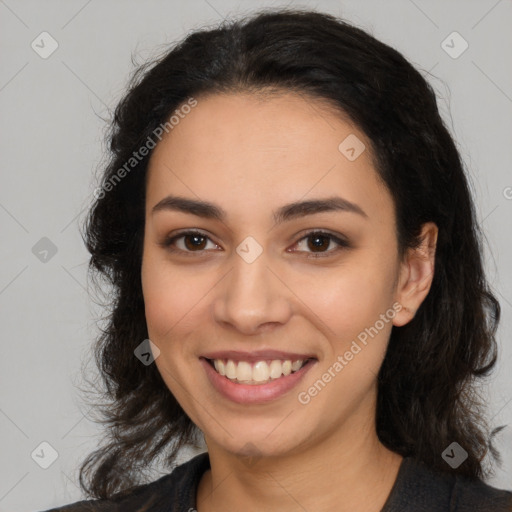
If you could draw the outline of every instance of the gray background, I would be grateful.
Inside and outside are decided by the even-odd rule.
[[[495,440],[505,463],[488,482],[498,487],[512,489],[512,347],[512,270],[511,216],[512,212],[512,79],[510,54],[512,47],[512,2],[507,0],[451,1],[402,0],[380,1],[251,2],[230,0],[148,1],[28,1],[0,0],[1,67],[0,72],[1,141],[0,154],[1,181],[0,196],[1,249],[0,284],[0,317],[2,336],[0,419],[0,511],[17,512],[39,510],[77,500],[82,496],[76,484],[77,468],[82,457],[96,446],[100,428],[84,416],[89,410],[76,386],[82,385],[80,368],[94,376],[89,347],[96,333],[97,308],[88,296],[86,277],[87,254],[76,227],[97,185],[92,178],[104,155],[104,120],[121,96],[132,69],[132,52],[142,62],[165,44],[181,39],[188,31],[265,6],[305,6],[339,15],[366,29],[385,42],[397,48],[427,75],[438,94],[441,111],[456,139],[471,176],[480,220],[487,235],[486,262],[490,280],[504,309],[499,333],[500,355],[498,368],[482,391],[489,401],[493,425],[509,424]],[[51,40],[40,33],[47,31],[58,43],[57,51],[43,59],[30,45],[35,40],[40,52],[51,50]],[[445,51],[447,43],[456,54],[462,49],[463,40],[446,37],[457,30],[470,47],[455,59]],[[48,442],[59,456],[46,470],[38,465],[50,462],[51,450],[39,443]]]

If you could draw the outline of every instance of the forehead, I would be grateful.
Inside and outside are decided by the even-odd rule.
[[[177,158],[188,157],[188,160],[206,155],[228,161],[242,157],[248,150],[252,153],[260,153],[262,160],[267,152],[267,159],[271,159],[273,155],[298,159],[320,147],[336,158],[339,156],[337,143],[340,135],[357,132],[360,139],[365,139],[364,135],[351,124],[341,112],[335,111],[325,102],[295,93],[283,93],[267,97],[260,94],[237,93],[212,95],[197,99],[197,105],[181,118],[165,136],[162,142],[154,152],[153,158],[158,158],[162,152],[173,152]]]
[[[153,151],[148,168],[147,200],[153,204],[170,192],[190,197],[194,196],[227,204],[266,205],[270,202],[281,203],[293,201],[306,195],[325,196],[337,193],[349,200],[371,202],[374,208],[389,208],[390,199],[374,168],[368,139],[348,118],[321,101],[293,93],[285,93],[269,98],[246,93],[199,96],[196,104],[162,139]]]

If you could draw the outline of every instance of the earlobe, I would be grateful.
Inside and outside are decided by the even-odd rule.
[[[423,225],[420,237],[421,241],[417,247],[408,249],[407,253],[400,267],[400,274],[398,284],[396,291],[396,300],[400,303],[402,307],[393,320],[394,326],[403,326],[412,320],[429,291],[433,280],[435,263],[435,256],[437,243],[438,229],[436,225],[432,222],[428,222]]]

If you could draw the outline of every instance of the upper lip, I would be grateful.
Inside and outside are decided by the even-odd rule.
[[[249,352],[228,350],[229,351],[220,351],[210,352],[202,355],[204,358],[213,360],[216,359],[229,359],[235,361],[242,361],[253,362],[265,360],[289,360],[293,361],[300,360],[304,360],[312,358],[316,359],[314,355],[310,354],[285,352],[286,351],[270,350],[262,350]]]

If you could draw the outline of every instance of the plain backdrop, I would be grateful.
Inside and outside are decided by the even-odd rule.
[[[512,2],[508,0],[434,0],[363,0],[294,2],[226,0],[150,1],[104,0],[30,1],[0,0],[1,65],[0,70],[1,145],[0,150],[1,185],[0,190],[0,323],[2,330],[0,366],[0,511],[23,512],[40,510],[76,501],[82,497],[76,481],[79,461],[97,446],[100,428],[86,417],[88,410],[76,385],[81,385],[81,367],[94,376],[90,347],[97,333],[96,320],[101,313],[88,296],[86,274],[88,256],[78,231],[79,223],[97,185],[92,178],[104,155],[105,121],[121,96],[132,70],[132,54],[141,62],[194,29],[265,7],[291,6],[308,7],[338,15],[363,28],[400,51],[423,72],[438,93],[439,106],[463,156],[473,184],[479,218],[486,233],[486,265],[489,277],[504,310],[499,332],[500,354],[498,367],[482,391],[489,404],[493,426],[508,425],[495,439],[503,457],[503,468],[496,467],[489,484],[512,490],[512,269],[512,170],[512,60]]]

